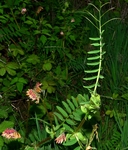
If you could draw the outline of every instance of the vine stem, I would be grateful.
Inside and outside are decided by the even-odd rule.
[[[13,12],[12,8],[10,8],[12,15],[18,28],[20,29],[20,27],[17,21]]]
[[[100,44],[100,56],[99,60],[100,58],[99,64],[99,68],[97,76],[96,82],[93,93],[96,94],[97,89],[100,76],[101,69],[102,59],[102,46],[103,48],[102,41],[102,32],[101,19],[102,18],[101,13],[101,7],[102,9],[101,4],[100,2],[99,16],[99,30]]]
[[[38,147],[44,143],[46,143],[46,142],[51,140],[51,137],[48,137],[44,139],[35,146]]]
[[[82,120],[75,131],[75,132],[80,131],[78,130],[82,127],[86,120],[85,119],[84,117]]]

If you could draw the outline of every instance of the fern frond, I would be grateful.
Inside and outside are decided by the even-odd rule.
[[[97,19],[94,15],[87,11],[87,12],[98,24],[97,26],[88,19],[96,28],[98,31],[99,37],[92,37],[88,38],[92,41],[92,44],[90,44],[96,48],[96,50],[93,50],[88,52],[87,65],[92,67],[92,66],[95,68],[91,69],[91,68],[87,70],[85,70],[85,72],[88,76],[83,79],[86,81],[90,81],[90,82],[92,81],[91,85],[87,85],[83,87],[86,88],[91,92],[95,94],[97,93],[96,90],[97,92],[97,88],[99,85],[99,79],[102,79],[103,77],[102,75],[101,77],[102,64],[101,66],[102,62],[104,53],[103,50],[104,43],[101,41],[103,41],[103,37],[102,36],[104,32],[104,30],[102,30],[101,17],[102,19],[101,14],[101,8],[104,6],[100,4],[100,8],[99,9],[94,5],[90,3],[90,5],[94,7],[97,11],[98,11],[99,15]]]
[[[98,150],[110,150],[108,149],[113,150],[120,150],[121,138],[121,134],[118,130],[117,126],[115,124],[115,126],[111,128],[110,134],[109,137],[108,139],[108,137],[104,137],[104,139],[101,139],[99,143],[98,144]],[[108,131],[105,130],[105,132],[108,132]],[[104,135],[107,135],[108,134],[110,133],[108,133],[106,134]]]
[[[66,103],[65,101],[62,101],[62,103],[64,107],[64,108],[57,106],[56,107],[58,111],[59,112],[54,112],[54,114],[61,122],[61,124],[65,124],[67,123],[69,125],[76,125],[78,121],[81,121],[81,118],[82,112],[80,108],[80,106],[76,99],[73,97],[72,96],[72,100],[67,99]]]
[[[23,29],[19,29],[16,24],[12,23],[10,23],[10,25],[9,23],[7,27],[2,27],[2,29],[0,29],[0,42],[4,41],[8,41],[6,42],[10,41],[10,39],[14,37],[18,37],[22,36],[23,32],[25,33],[25,30]]]

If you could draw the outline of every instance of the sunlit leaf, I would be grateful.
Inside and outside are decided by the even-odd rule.
[[[50,62],[46,62],[48,63],[43,64],[43,70],[46,71],[50,71],[52,68],[52,64]]]
[[[14,122],[10,121],[3,121],[0,125],[0,132],[2,132],[6,129],[9,128],[13,128],[14,124]]]
[[[10,68],[6,68],[6,70],[8,73],[9,74],[13,76],[16,75],[16,71]]]
[[[38,56],[34,54],[31,55],[30,54],[26,61],[29,63],[33,63],[31,64],[35,65],[40,62],[40,60]]]
[[[14,69],[18,69],[18,67],[19,67],[17,63],[13,62],[9,62],[9,64],[8,62],[6,66],[9,68]]]

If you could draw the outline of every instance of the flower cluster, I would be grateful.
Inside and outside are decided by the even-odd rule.
[[[55,140],[57,144],[61,144],[66,141],[66,138],[65,133],[62,133],[62,134],[58,136]]]
[[[2,136],[8,139],[16,139],[21,138],[20,132],[19,134],[15,129],[11,128],[12,129],[7,128],[6,130],[2,132]]]
[[[35,89],[28,89],[28,92],[27,90],[26,94],[33,102],[34,100],[37,105],[39,103],[40,95],[41,91],[42,93],[42,89],[40,87],[42,84],[38,82],[34,88]]]

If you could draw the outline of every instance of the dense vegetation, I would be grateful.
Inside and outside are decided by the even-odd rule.
[[[37,0],[6,0],[0,3],[0,106],[0,150],[70,150],[90,150],[94,149],[101,150],[121,150],[128,149],[128,134],[127,130],[128,124],[128,60],[128,44],[127,37],[128,31],[127,27],[128,21],[128,0],[110,0],[104,0],[100,2],[99,0]]]

